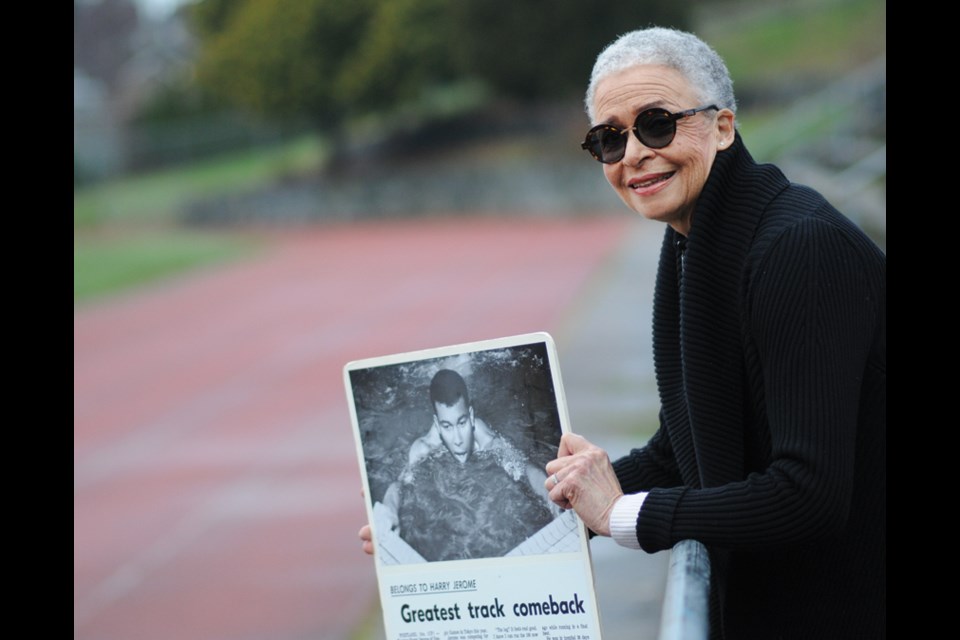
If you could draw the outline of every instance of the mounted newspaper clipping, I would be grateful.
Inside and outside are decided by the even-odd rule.
[[[387,639],[509,640],[529,637],[546,640],[593,640],[601,637],[586,528],[573,512],[561,510],[547,499],[544,466],[556,456],[561,435],[570,429],[553,339],[546,332],[523,335],[350,362],[343,369],[375,549],[374,558]]]

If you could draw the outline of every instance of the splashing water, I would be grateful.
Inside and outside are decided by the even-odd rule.
[[[409,481],[402,486],[399,515],[401,536],[428,561],[497,557],[504,555],[550,522],[553,517],[541,498],[535,494],[523,477],[522,466],[518,478],[512,477],[516,470],[506,471],[502,463],[503,450],[481,451],[475,453],[463,464],[442,448],[421,461],[410,470]]]

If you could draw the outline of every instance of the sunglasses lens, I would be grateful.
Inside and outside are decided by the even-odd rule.
[[[610,127],[599,127],[590,131],[587,137],[587,143],[589,150],[594,157],[604,163],[614,163],[619,161],[623,157],[626,146],[626,138],[621,132],[614,128]]]
[[[668,112],[660,110],[649,110],[639,115],[636,121],[636,127],[640,138],[644,145],[651,148],[664,148],[672,142],[676,131],[676,124],[675,119],[670,117]]]

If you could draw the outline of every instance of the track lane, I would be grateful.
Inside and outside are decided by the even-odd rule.
[[[348,360],[539,330],[554,330],[601,263],[616,246],[626,222],[620,216],[570,220],[441,219],[316,228],[273,234],[272,249],[257,259],[170,283],[75,312],[75,523],[75,638],[345,638],[363,617],[376,597],[373,565],[360,551],[355,532],[365,516],[359,493],[360,479],[340,371]]]

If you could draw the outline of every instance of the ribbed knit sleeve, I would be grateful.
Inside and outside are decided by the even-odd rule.
[[[613,462],[613,466],[622,490],[628,494],[649,490],[654,487],[667,487],[676,486],[682,483],[666,432],[662,427],[650,438],[645,447],[634,449],[627,455]]]
[[[864,374],[872,367],[885,370],[885,363],[872,356],[885,304],[883,267],[874,247],[829,218],[814,215],[788,220],[758,246],[745,273],[742,326],[748,387],[760,390],[768,431],[764,436],[770,463],[740,480],[715,487],[655,490],[648,496],[638,523],[638,539],[646,551],[665,550],[681,539],[694,538],[714,548],[755,550],[773,546],[821,540],[842,532],[849,515],[854,484],[855,448]],[[743,441],[710,442],[709,456],[714,459],[742,455]],[[815,193],[797,189],[791,207],[817,204]]]

